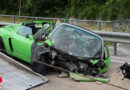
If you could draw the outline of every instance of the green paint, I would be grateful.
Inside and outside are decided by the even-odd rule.
[[[91,64],[95,64],[100,60],[90,60],[89,62],[93,63]]]
[[[69,73],[70,77],[71,78],[75,80],[75,81],[86,82],[92,82],[97,81],[105,83],[108,83],[109,81],[109,79],[107,78],[102,78],[89,76],[84,76],[83,74],[73,73]]]
[[[31,62],[31,49],[32,43],[34,43],[33,35],[29,35],[29,36],[28,38],[23,36],[19,34],[18,33],[18,29],[21,25],[25,25],[29,23],[30,23],[30,22],[26,22],[21,24],[15,25],[11,25],[0,28],[0,35],[2,38],[4,42],[5,47],[7,54],[8,54],[10,55],[18,58],[29,63]],[[38,24],[47,23],[51,24],[50,25],[51,28],[53,23],[52,22],[44,21],[32,21],[32,22]],[[9,38],[11,38],[11,42],[13,50],[13,51],[11,50],[9,42]],[[38,42],[38,44],[43,45],[42,43]]]
[[[98,68],[99,69],[99,73],[103,73],[107,71],[110,65],[110,58],[111,60],[109,50],[106,46],[105,48],[107,53],[107,56],[105,60],[103,60],[106,65],[106,67],[104,69]],[[98,63],[99,60],[90,60],[90,61],[93,65],[97,63]]]
[[[110,58],[111,60],[109,49],[106,47],[105,46],[107,53],[106,61],[105,59],[104,62],[106,65],[107,66],[103,69],[99,69],[99,72],[102,73],[106,72],[109,68],[110,64]]]
[[[0,28],[0,35],[2,38],[4,42],[6,51],[8,52],[6,53],[10,55],[18,58],[29,63],[32,61],[30,61],[31,55],[31,47],[32,43],[34,43],[33,35],[29,35],[29,37],[27,38],[22,36],[17,33],[19,32],[17,32],[19,27],[22,25],[25,25],[30,22],[26,22],[18,25],[13,25],[7,26]],[[106,66],[104,69],[98,68],[100,73],[106,72],[108,69],[110,65],[110,54],[108,49],[106,46],[107,56],[106,60],[102,60],[105,62]],[[48,38],[45,42],[50,46],[48,47],[52,47],[53,46],[55,41],[53,40],[54,41],[50,41]],[[52,28],[53,24],[54,23],[50,22],[45,21],[46,22],[46,23],[50,23],[50,27],[48,28],[50,31],[47,30],[47,32],[49,32],[53,30]],[[90,60],[90,63],[95,64],[100,60]],[[44,21],[32,21],[33,22],[37,24],[42,24]],[[9,43],[9,38],[11,38],[11,42],[13,50],[13,52],[11,49]],[[43,45],[43,43],[39,42],[36,43],[39,45]],[[60,25],[60,22],[58,22],[59,24],[57,25]]]
[[[61,23],[59,19],[58,19],[55,25],[56,27],[60,25]]]
[[[38,24],[48,23],[52,25],[54,23],[47,21],[28,21],[30,22],[25,22],[21,23],[21,24],[25,25],[29,23],[33,23]]]
[[[48,38],[45,42],[50,46],[48,47],[52,47],[54,44],[54,40],[51,42]]]

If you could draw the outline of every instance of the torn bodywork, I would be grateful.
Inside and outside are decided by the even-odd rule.
[[[54,41],[54,45],[52,46],[50,50],[50,54],[51,60],[52,60],[54,65],[57,65],[69,70],[73,72],[79,72],[79,73],[95,75],[99,73],[105,72],[108,68],[110,63],[110,55],[108,49],[109,48],[104,48],[104,44],[102,38],[96,34],[90,31],[86,30],[83,29],[73,25],[68,24],[64,23],[66,24],[62,24],[54,30],[52,32],[48,37],[48,38],[51,42]]]

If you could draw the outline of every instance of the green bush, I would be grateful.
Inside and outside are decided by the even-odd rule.
[[[22,1],[21,6],[21,15],[35,16],[50,17],[65,17],[67,16],[72,18],[87,19],[98,19],[107,20],[124,19],[129,19],[130,17],[130,0],[21,0]],[[9,14],[18,15],[19,13],[19,6],[20,0],[4,0],[0,0],[0,14]]]

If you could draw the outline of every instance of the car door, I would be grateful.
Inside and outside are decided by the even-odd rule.
[[[32,35],[32,29],[28,27],[24,26],[21,26],[18,30],[18,32],[9,38],[10,50],[12,51],[13,55],[14,56],[27,62],[30,62],[31,54],[31,46],[33,42],[33,40],[29,38],[29,35]]]

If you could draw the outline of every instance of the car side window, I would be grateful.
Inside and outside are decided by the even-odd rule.
[[[32,28],[25,26],[20,26],[18,29],[18,34],[23,35],[21,36],[27,37],[27,35],[31,35],[32,33]]]

